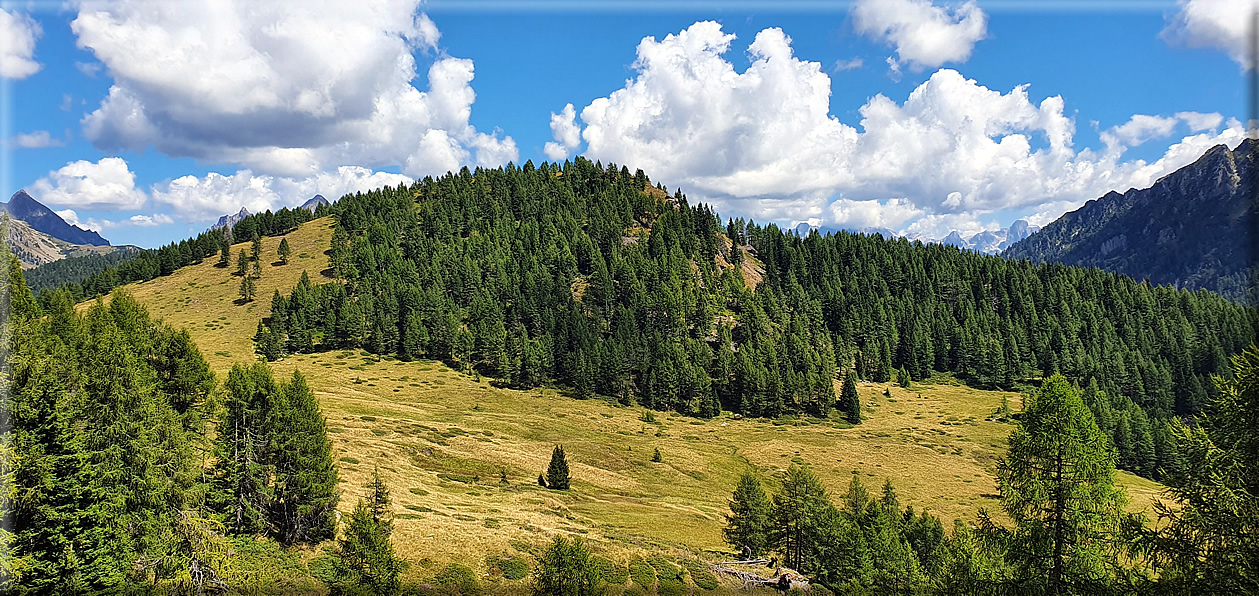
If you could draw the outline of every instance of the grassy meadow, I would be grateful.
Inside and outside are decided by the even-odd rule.
[[[721,534],[731,490],[744,469],[755,468],[774,491],[777,474],[793,463],[809,463],[833,494],[842,494],[855,475],[874,493],[890,478],[903,503],[933,512],[950,528],[953,519],[971,520],[980,506],[998,512],[994,473],[1013,425],[989,420],[1006,396],[1018,412],[1019,394],[971,389],[944,375],[907,389],[883,384],[859,384],[865,422],[854,428],[836,419],[749,420],[727,415],[708,421],[655,411],[652,422],[642,408],[620,407],[598,399],[577,400],[556,389],[510,390],[432,362],[403,362],[354,350],[293,356],[272,364],[278,377],[302,370],[321,402],[343,481],[340,511],[349,513],[378,465],[392,492],[395,516],[394,545],[411,564],[404,579],[429,583],[452,561],[473,568],[484,586],[519,587],[524,583],[496,576],[495,556],[517,557],[562,532],[591,539],[598,553],[623,567],[639,557],[663,554],[678,562],[725,557]],[[314,283],[325,283],[331,222],[326,218],[310,222],[287,236],[293,252],[287,265],[273,263],[280,238],[263,238],[264,264],[255,302],[240,304],[234,259],[249,243],[233,246],[233,267],[217,268],[214,257],[168,276],[126,287],[155,316],[189,331],[221,380],[233,363],[255,360],[252,338],[259,320],[268,314],[272,291],[288,292],[306,270]],[[559,494],[537,484],[555,444],[564,444],[573,478],[573,490]],[[1136,509],[1149,511],[1160,485],[1120,472]],[[301,555],[308,561],[322,553],[310,548]],[[650,462],[654,449],[660,449],[664,462]]]

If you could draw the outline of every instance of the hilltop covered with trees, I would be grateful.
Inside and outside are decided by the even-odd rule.
[[[330,256],[338,283],[316,285],[304,279],[291,294],[271,297],[272,312],[257,336],[266,357],[352,347],[401,357],[441,359],[521,388],[559,382],[582,396],[598,394],[697,416],[713,416],[721,409],[754,416],[828,415],[837,402],[834,380],[850,369],[867,381],[890,382],[901,368],[914,381],[938,372],[953,372],[974,386],[1016,389],[1057,372],[1086,388],[1084,399],[1119,449],[1121,466],[1152,478],[1180,464],[1167,425],[1172,418],[1198,413],[1216,389],[1209,377],[1227,372],[1227,355],[1237,353],[1253,339],[1254,312],[1212,294],[1157,287],[1093,269],[1014,262],[948,247],[846,233],[797,237],[778,228],[737,220],[722,223],[706,205],[691,205],[679,191],[670,195],[643,174],[578,159],[570,163],[471,170],[344,198],[328,209],[337,218]],[[846,403],[847,416],[859,423],[859,407]]]

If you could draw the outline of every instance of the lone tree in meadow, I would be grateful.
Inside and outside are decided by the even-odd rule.
[[[911,382],[911,378],[910,374],[906,368],[902,366],[897,372],[897,384],[904,388],[909,388]]]
[[[237,266],[236,275],[243,277],[247,276],[249,264],[248,256],[243,248],[242,248],[239,253],[237,261]]]
[[[847,421],[853,424],[859,424],[861,421],[861,411],[859,397],[856,386],[856,375],[855,371],[849,371],[846,376],[843,385],[841,393],[839,406],[841,411],[845,414]]]
[[[333,564],[333,578],[328,582],[332,595],[370,594],[377,595],[396,595],[401,587],[399,576],[406,566],[405,562],[396,556],[390,540],[392,526],[381,503],[388,503],[387,490],[377,474],[374,478],[371,500],[360,499],[346,524],[343,536],[339,541]]]
[[[759,556],[767,552],[769,545],[769,537],[772,527],[773,508],[770,500],[764,491],[757,476],[749,470],[743,473],[729,503],[730,514],[726,516],[727,524],[723,531],[723,536],[726,542],[741,551],[742,555],[748,558]]]
[[[568,490],[570,482],[570,475],[568,466],[562,445],[557,445],[553,451],[551,460],[546,473],[546,486],[553,490]]]
[[[1125,493],[1114,485],[1115,461],[1112,444],[1100,430],[1078,392],[1064,376],[1056,374],[1047,379],[1028,404],[1016,430],[1010,435],[1008,455],[998,463],[998,481],[1001,505],[1017,525],[1010,536],[1008,556],[1018,579],[1034,592],[1050,596],[1088,592],[1119,570],[1120,537],[1130,520],[1123,510],[1127,500]]]
[[[254,299],[256,291],[256,285],[253,277],[248,275],[243,276],[240,288],[240,292],[241,302],[246,303],[251,301]]]
[[[220,257],[216,266],[220,268],[226,268],[230,266],[230,245],[224,240],[220,250]]]
[[[277,252],[282,265],[287,265],[289,256],[291,255],[291,249],[287,240],[287,238],[282,238],[279,245]]]

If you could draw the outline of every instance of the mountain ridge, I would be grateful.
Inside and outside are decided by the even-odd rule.
[[[1010,246],[1001,254],[1007,258],[1095,267],[1149,281],[1153,284],[1188,289],[1207,289],[1234,299],[1254,300],[1246,274],[1251,269],[1248,221],[1256,215],[1251,207],[1245,182],[1255,176],[1255,140],[1245,139],[1232,150],[1222,144],[1210,148],[1194,162],[1163,177],[1147,188],[1111,191],[1058,218],[1038,232]]]
[[[84,229],[68,223],[49,208],[33,198],[24,190],[19,190],[10,198],[9,202],[0,204],[0,211],[7,213],[14,219],[24,221],[34,230],[41,232],[59,240],[73,244],[96,246],[109,246],[110,242],[94,231]]]

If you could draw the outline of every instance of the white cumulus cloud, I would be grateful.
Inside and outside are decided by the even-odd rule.
[[[886,43],[894,47],[898,58],[891,65],[894,72],[899,72],[899,65],[907,65],[915,71],[937,67],[949,62],[960,63],[968,60],[975,44],[986,37],[987,15],[971,0],[955,7],[936,6],[931,0],[857,0],[852,7],[852,19],[856,31],[878,41]]]
[[[46,204],[71,208],[94,209],[137,209],[146,203],[146,194],[135,186],[135,174],[131,172],[125,160],[117,157],[108,157],[95,162],[83,160],[72,162],[38,180],[31,185],[32,196]]]
[[[0,78],[23,79],[37,73],[42,67],[34,58],[36,41],[42,34],[42,30],[38,23],[25,14],[0,8]]]
[[[19,133],[5,142],[6,146],[14,148],[25,148],[29,149],[38,148],[56,147],[64,144],[61,140],[53,138],[49,132],[45,130],[39,130],[26,133]]]
[[[115,82],[104,102],[82,120],[85,136],[103,150],[142,150],[151,146],[168,155],[237,164],[256,172],[302,178],[348,164],[373,168],[402,165],[408,175],[440,174],[465,164],[496,165],[518,157],[513,139],[477,131],[469,122],[475,92],[471,89],[473,62],[436,52],[441,33],[427,15],[418,12],[419,0],[368,0],[353,3],[325,0],[298,3],[239,0],[170,2],[163,0],[85,0],[71,26],[81,47],[92,52]],[[420,91],[411,83],[420,76],[413,53],[418,51],[437,55],[427,72],[428,90]]]
[[[1162,35],[1166,41],[1191,47],[1211,48],[1222,51],[1244,68],[1250,68],[1248,55],[1249,51],[1248,29],[1254,12],[1259,6],[1255,0],[1178,0],[1179,9],[1170,19]]]
[[[722,213],[774,221],[815,222],[844,227],[897,227],[920,235],[946,234],[950,227],[975,232],[996,226],[984,215],[1011,209],[1030,211],[1049,205],[1076,205],[1112,190],[1144,185],[1190,162],[1213,144],[1240,142],[1240,124],[1230,119],[1222,130],[1220,115],[1191,113],[1141,118],[1106,130],[1112,140],[1100,149],[1075,147],[1075,125],[1059,95],[1033,101],[1025,84],[1005,92],[988,88],[948,68],[936,71],[901,103],[879,94],[860,107],[857,128],[830,116],[831,80],[819,64],[794,57],[789,38],[779,29],[762,30],[747,48],[750,65],[741,73],[724,57],[735,38],[713,22],[701,22],[663,39],[644,38],[637,48],[636,74],[625,85],[579,110],[586,157],[642,169],[699,199],[715,203]],[[1181,121],[1197,134],[1172,145],[1163,157],[1151,163],[1120,159],[1128,144],[1173,132]]]
[[[566,159],[580,144],[581,140],[580,136],[581,132],[580,126],[575,122],[576,115],[574,105],[569,103],[562,109],[560,114],[551,113],[550,130],[555,141],[545,143],[544,152],[548,158],[554,161],[560,161]]]
[[[167,205],[184,221],[199,222],[211,220],[223,214],[237,212],[242,206],[254,213],[299,205],[318,193],[334,201],[347,194],[411,182],[409,177],[353,166],[342,166],[332,171],[320,173],[309,177],[296,178],[258,174],[243,169],[229,176],[211,172],[203,177],[188,175],[166,182],[153,185],[150,191],[154,202]]]

